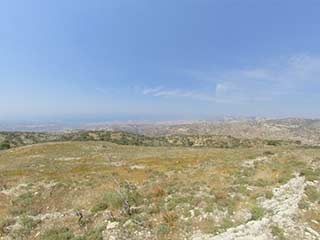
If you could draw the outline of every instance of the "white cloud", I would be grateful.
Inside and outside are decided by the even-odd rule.
[[[142,93],[144,94],[142,95],[148,95],[152,94],[151,95],[160,91],[164,88],[162,87],[158,87],[154,88],[151,88],[143,89]]]
[[[310,88],[320,88],[320,58],[307,56],[298,55],[298,56],[291,57],[281,63],[279,62],[264,66],[265,67],[234,70],[228,71],[218,75],[217,79],[220,79],[216,85],[216,92],[217,98],[223,98],[234,99],[234,101],[269,101],[281,97],[291,97],[297,94],[305,92],[310,92]]]
[[[145,89],[141,92],[145,95],[150,95],[156,97],[167,97],[165,98],[172,97],[178,97],[189,98],[197,100],[208,101],[214,101],[216,100],[215,97],[204,93],[186,90],[178,89],[166,89],[162,87],[158,87],[154,88],[151,88]]]
[[[216,86],[215,93],[216,91],[216,95],[222,94],[228,91],[233,88],[232,84],[227,82],[221,82],[223,83],[218,83]]]
[[[180,97],[193,99],[197,100],[221,103],[241,103],[278,100],[288,97],[293,97],[300,94],[314,92],[314,89],[320,89],[320,58],[306,55],[297,55],[281,61],[275,61],[270,64],[254,68],[234,69],[218,73],[206,72],[189,71],[190,75],[199,83],[199,89],[203,89],[207,86],[208,91],[177,89],[169,89],[162,87],[151,88],[143,90],[143,94],[158,97]],[[211,93],[209,89],[213,89]]]

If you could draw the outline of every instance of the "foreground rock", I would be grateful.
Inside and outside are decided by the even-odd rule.
[[[277,239],[272,233],[272,227],[275,226],[280,229],[282,229],[285,236],[290,236],[290,239],[294,239],[298,240],[305,239],[319,239],[319,235],[314,231],[309,231],[310,227],[300,224],[297,217],[299,211],[298,204],[303,197],[304,191],[306,185],[304,177],[296,176],[287,183],[273,190],[273,198],[269,200],[262,199],[260,204],[266,211],[266,215],[260,220],[252,221],[234,228],[230,228],[224,233],[217,235],[207,235],[200,232],[195,233],[192,237],[193,240],[262,240]]]

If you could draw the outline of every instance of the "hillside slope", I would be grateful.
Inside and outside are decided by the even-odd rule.
[[[317,240],[320,229],[320,150],[316,148],[298,148],[294,146],[266,146],[231,148],[157,147],[121,145],[103,141],[70,141],[37,144],[14,148],[0,152],[0,240],[100,240],[125,239],[142,240],[223,239],[222,236],[230,236],[226,239],[241,239],[233,236],[247,237],[265,233],[275,239],[306,240]],[[253,226],[268,226],[262,233]],[[286,204],[291,204],[287,213],[285,208]]]
[[[198,147],[211,147],[224,148],[247,147],[270,145],[301,145],[300,141],[271,140],[238,138],[230,136],[216,135],[173,135],[154,137],[124,132],[100,131],[74,131],[76,132],[62,133],[48,133],[26,132],[0,132],[0,150],[15,147],[33,144],[51,142],[76,141],[103,141],[115,143],[122,145],[149,146],[157,147],[162,146],[169,146]]]

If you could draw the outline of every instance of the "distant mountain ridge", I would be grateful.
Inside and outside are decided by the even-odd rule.
[[[275,140],[287,140],[300,141],[306,144],[320,144],[320,119],[305,119],[295,118],[277,119],[255,118],[246,119],[231,118],[215,121],[199,121],[190,123],[174,124],[164,124],[160,123],[156,124],[116,124],[96,127],[95,130],[100,130],[105,129],[115,131],[125,131],[133,133],[142,134],[149,136],[187,135],[228,135],[239,138],[245,138],[252,139],[257,138]]]
[[[281,119],[255,118],[235,118],[229,117],[227,118],[222,118],[211,121],[179,121],[157,122],[137,122],[133,121],[125,122],[101,123],[81,124],[73,124],[54,123],[46,124],[32,124],[8,125],[0,124],[0,131],[15,131],[38,132],[72,132],[80,130],[93,131],[108,131],[125,132],[155,137],[179,135],[217,135],[230,136],[238,138],[252,139],[256,138],[274,140],[285,140],[300,141],[306,144],[320,144],[320,119],[289,118]]]
[[[114,143],[121,145],[148,146],[153,147],[167,146],[170,147],[204,147],[227,148],[249,147],[260,146],[271,146],[294,145],[301,145],[301,141],[275,140],[269,140],[256,138],[252,139],[236,138],[231,136],[215,135],[179,135],[157,136],[149,136],[125,132],[105,131],[75,131],[69,133],[19,132],[0,132],[0,150],[4,150],[17,147],[41,143],[74,141],[102,141]]]

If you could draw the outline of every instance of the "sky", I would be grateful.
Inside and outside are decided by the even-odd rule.
[[[95,120],[100,119],[140,119],[205,119],[220,116],[308,117],[320,117],[320,1],[316,0],[153,0],[15,0],[0,0],[0,120],[75,119]]]

